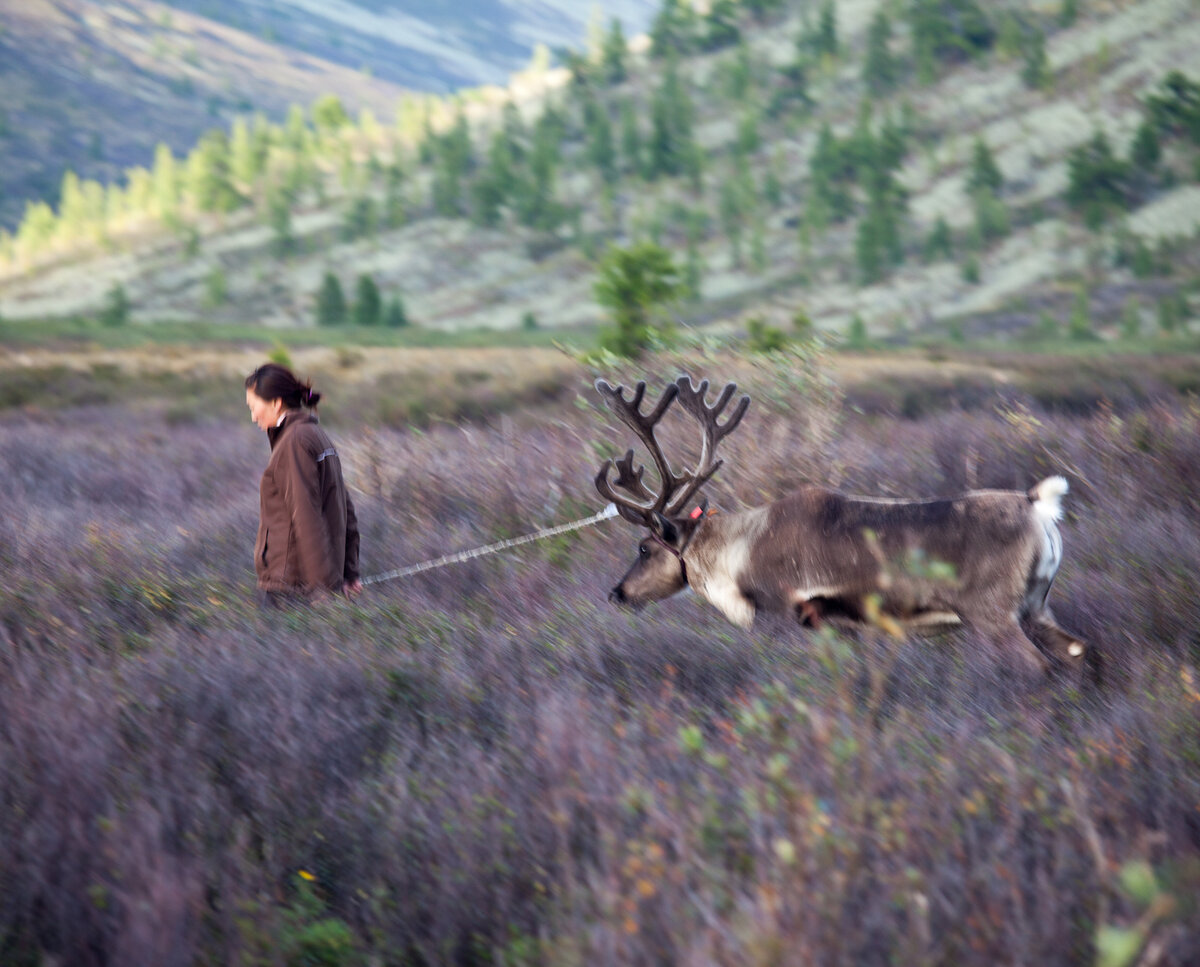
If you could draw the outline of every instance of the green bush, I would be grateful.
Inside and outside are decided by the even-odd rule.
[[[339,280],[332,272],[327,271],[324,276],[316,299],[316,321],[319,326],[341,326],[347,321],[347,307],[345,297]]]
[[[1130,197],[1130,165],[1115,155],[1104,132],[1098,130],[1088,142],[1073,149],[1068,156],[1069,183],[1066,196],[1069,206],[1081,213],[1088,227],[1096,230],[1115,211],[1125,207]]]
[[[129,322],[130,304],[124,285],[115,282],[107,291],[98,318],[102,325],[113,328],[124,326]]]
[[[615,327],[602,337],[601,347],[623,357],[635,357],[655,342],[670,338],[674,325],[664,309],[684,294],[684,284],[669,252],[654,242],[641,242],[627,248],[612,246],[602,260],[594,289],[597,302],[609,311]]]
[[[403,299],[400,295],[395,295],[388,301],[383,318],[384,327],[395,329],[407,327],[410,323],[406,311]]]
[[[354,323],[359,326],[370,327],[380,324],[383,308],[378,286],[370,274],[361,274],[358,278],[356,284],[356,300],[354,305],[353,314]]]
[[[754,316],[747,320],[747,337],[746,346],[749,351],[763,354],[781,351],[787,346],[787,337],[781,328],[769,324],[760,316]]]
[[[361,961],[353,935],[345,922],[334,917],[317,921],[304,927],[291,942],[286,958],[287,967],[351,967]]]

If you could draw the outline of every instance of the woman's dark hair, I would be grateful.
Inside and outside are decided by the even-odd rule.
[[[311,383],[301,383],[288,367],[275,363],[267,363],[259,367],[246,378],[245,387],[253,390],[256,395],[267,401],[280,399],[286,408],[295,409],[303,405],[310,408],[316,407],[321,398],[321,394],[312,390]]]

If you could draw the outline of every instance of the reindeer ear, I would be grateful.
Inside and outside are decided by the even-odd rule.
[[[659,512],[655,512],[650,529],[668,545],[673,545],[678,541],[679,535],[679,531],[675,524]]]
[[[708,506],[708,502],[707,498],[702,498],[700,502],[689,512],[688,517],[694,521],[699,520],[704,518],[706,514]]]

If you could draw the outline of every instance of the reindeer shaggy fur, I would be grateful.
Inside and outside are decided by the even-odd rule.
[[[707,382],[695,389],[687,376],[672,385],[688,410],[705,426],[706,442],[697,471],[674,475],[659,449],[654,458],[676,484],[674,493],[652,494],[641,482],[642,467],[634,473],[630,453],[619,463],[617,485],[638,495],[637,502],[617,494],[607,482],[608,463],[596,480],[602,494],[616,500],[623,514],[650,529],[633,566],[612,591],[611,600],[636,607],[668,597],[689,586],[736,624],[748,627],[759,612],[793,615],[803,623],[875,621],[908,629],[960,623],[992,641],[1022,669],[1042,671],[1053,661],[1080,665],[1085,645],[1057,626],[1045,601],[1062,559],[1062,541],[1057,526],[1068,481],[1058,476],[1048,477],[1029,491],[978,490],[945,499],[903,500],[851,496],[808,486],[767,506],[729,514],[708,514],[704,504],[689,509],[677,498],[680,491],[690,500],[697,480],[707,480],[721,463],[713,460],[716,440],[732,429],[746,404],[722,427],[716,422],[731,393],[732,383],[714,408],[703,403]],[[637,412],[645,384],[640,384],[633,403],[623,399],[622,390],[598,385],[622,418],[654,450],[653,426],[666,410],[662,402],[648,418]]]

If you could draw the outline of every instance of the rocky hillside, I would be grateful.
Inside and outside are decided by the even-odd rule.
[[[581,3],[576,0],[462,0],[449,4],[415,0],[348,0],[339,4],[306,0],[165,0],[171,7],[192,11],[252,34],[271,37],[276,43],[352,68],[368,68],[371,74],[416,90],[447,93],[466,87],[506,83],[509,75],[528,65],[532,49],[540,43],[554,49],[578,46],[592,17],[602,10],[604,18],[618,17],[631,33],[644,29],[657,5],[653,0],[607,0],[602,4]]]
[[[309,105],[322,94],[337,94],[353,113],[365,107],[388,119],[404,91],[445,92],[468,86],[505,82],[509,74],[525,66],[538,43],[555,47],[576,44],[586,30],[588,11],[567,0],[521,3],[510,0],[484,0],[446,5],[399,0],[334,3],[191,0],[24,0],[0,5],[0,221],[0,226],[15,226],[27,200],[57,200],[64,170],[106,182],[118,180],[127,167],[146,163],[160,140],[182,154],[211,126],[228,127],[234,116],[259,111],[280,122],[291,104]],[[645,25],[655,0],[622,0],[607,6],[634,29]]]
[[[594,325],[602,316],[592,297],[596,257],[606,244],[652,237],[671,249],[693,279],[696,297],[679,311],[683,322],[741,331],[751,318],[786,331],[800,314],[824,328],[875,338],[1008,333],[1069,326],[1092,339],[1186,327],[1191,320],[1200,206],[1195,143],[1186,134],[1190,86],[1158,116],[1150,109],[1171,71],[1192,71],[1200,30],[1193,0],[1008,2],[980,7],[969,0],[842,0],[836,3],[747,3],[681,28],[676,49],[661,17],[654,44],[633,44],[615,76],[586,58],[565,70],[519,76],[511,89],[445,107],[419,144],[397,129],[367,131],[350,125],[327,137],[316,164],[321,182],[296,194],[283,228],[263,186],[246,185],[241,204],[224,213],[193,212],[171,231],[145,224],[97,244],[55,245],[37,258],[11,254],[0,282],[0,315],[10,320],[93,314],[118,285],[135,322],[210,320],[266,327],[312,326],[321,282],[335,276],[353,300],[355,280],[368,275],[386,297],[402,297],[410,321],[436,330]],[[1076,196],[1080,165],[1095,175],[1096,203]],[[1142,127],[1155,135],[1153,162],[1136,153]],[[609,156],[601,150],[600,114],[609,121]],[[993,172],[978,186],[980,145]],[[501,191],[501,172],[516,180]]]

